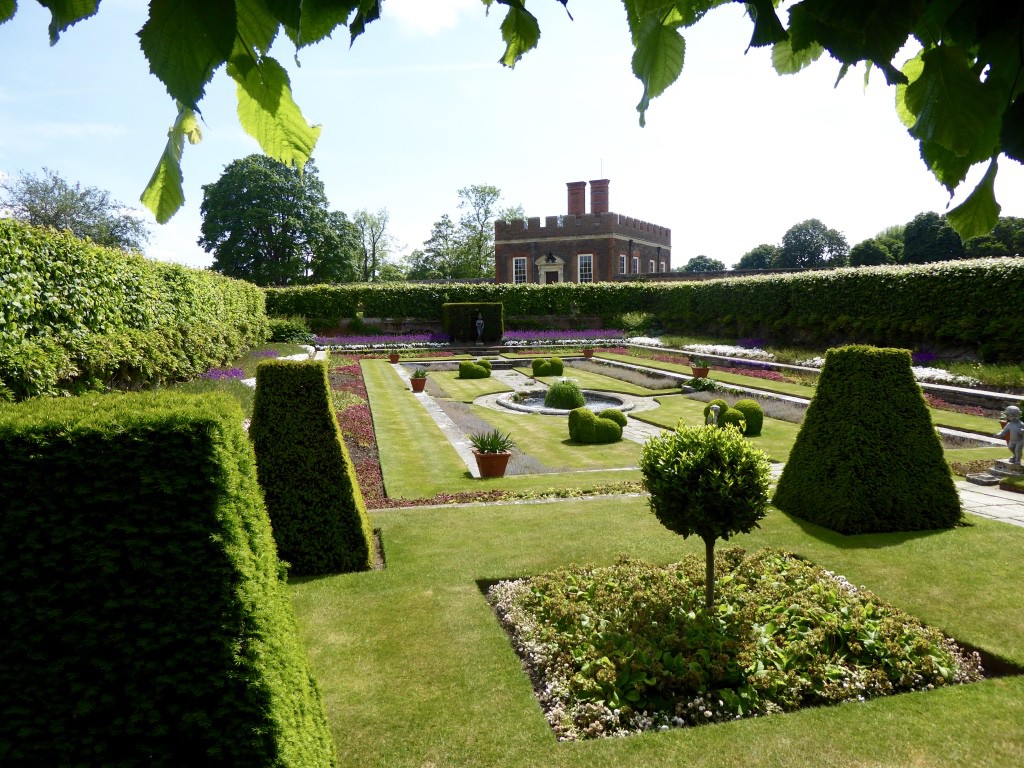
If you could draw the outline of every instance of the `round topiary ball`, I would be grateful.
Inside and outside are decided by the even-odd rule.
[[[544,403],[546,407],[570,410],[581,407],[586,403],[578,384],[571,381],[560,381],[551,385],[545,397]]]
[[[752,399],[741,399],[734,404],[733,408],[741,412],[745,418],[746,426],[744,434],[747,436],[756,436],[760,435],[763,427],[764,413],[762,408],[758,402]]]
[[[738,427],[741,434],[745,434],[746,425],[744,415],[742,412],[734,408],[729,408],[719,414],[718,426],[723,427],[727,425],[734,425]]]
[[[627,418],[626,414],[619,410],[614,408],[610,408],[604,410],[597,414],[599,418],[611,419],[621,427],[625,427],[627,424]]]
[[[706,422],[712,406],[717,405],[719,406],[719,424],[721,421],[721,416],[730,407],[726,400],[720,399],[715,399],[707,403],[703,411],[703,414]]]

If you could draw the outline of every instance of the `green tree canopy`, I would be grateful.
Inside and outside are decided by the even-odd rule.
[[[135,212],[111,198],[109,192],[93,187],[82,188],[79,183],[70,184],[55,171],[43,167],[40,177],[24,172],[0,183],[0,214],[5,208],[13,218],[35,226],[46,227],[61,231],[68,230],[81,239],[88,238],[100,245],[140,252],[149,235],[147,225]]]
[[[753,249],[742,256],[735,266],[735,269],[747,270],[750,269],[770,269],[776,258],[779,250],[778,246],[767,244],[760,244]]]
[[[375,214],[365,209],[355,212],[354,223],[357,233],[358,250],[357,269],[357,279],[362,282],[378,282],[383,280],[381,271],[393,246],[393,239],[388,229],[390,218],[387,208],[381,208]]]
[[[874,238],[870,238],[855,245],[849,252],[849,266],[862,266],[879,265],[893,263],[893,259],[886,244],[882,241]]]
[[[904,233],[904,248],[903,259],[904,263],[924,263],[960,259],[965,257],[962,240],[950,224],[946,217],[934,212],[922,212],[906,225]]]
[[[215,183],[203,186],[202,221],[199,245],[214,256],[213,269],[226,275],[264,285],[280,286],[305,282],[348,282],[355,278],[355,229],[342,212],[329,212],[326,197],[314,163],[310,159],[302,173],[264,155],[254,154],[229,164]]]
[[[725,266],[724,262],[712,258],[705,255],[699,255],[692,258],[683,266],[681,271],[686,272],[700,272],[725,271]]]
[[[840,78],[860,63],[880,73],[896,91],[897,112],[937,180],[952,193],[965,181],[972,166],[985,165],[984,176],[966,200],[949,214],[951,225],[965,238],[986,234],[995,226],[1000,210],[993,193],[1000,155],[1024,163],[1024,79],[1021,75],[1020,31],[1024,26],[1024,3],[968,0],[803,0],[787,5],[788,27],[779,19],[776,0],[754,0],[746,3],[752,25],[751,47],[772,46],[773,67],[781,74],[794,74],[826,54],[838,62]],[[381,16],[381,0],[323,0],[313,3],[236,0],[225,3],[150,3],[150,17],[137,35],[150,70],[166,87],[177,111],[164,152],[142,198],[163,223],[183,204],[181,158],[186,138],[191,144],[201,140],[196,116],[208,82],[222,66],[235,82],[240,122],[267,154],[290,166],[304,164],[312,154],[320,129],[308,124],[292,97],[288,73],[268,52],[282,29],[298,50],[342,31],[353,41]],[[732,0],[623,0],[634,51],[630,64],[643,89],[637,109],[643,126],[648,105],[680,77],[686,44],[680,30],[694,26],[711,10]],[[540,39],[539,21],[526,7],[529,0],[481,0],[487,10],[504,5],[506,15],[499,28],[506,47],[500,63],[512,68]],[[50,37],[53,44],[72,25],[96,13],[100,1],[39,2],[51,11]],[[18,6],[11,0],[0,0],[0,23],[14,16]],[[921,48],[907,63],[895,60],[908,42]]]
[[[811,219],[792,226],[784,235],[781,247],[773,263],[774,267],[807,269],[839,267],[845,265],[849,249],[845,236],[836,230],[828,228],[819,219]]]

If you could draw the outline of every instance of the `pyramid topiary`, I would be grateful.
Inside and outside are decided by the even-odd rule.
[[[249,433],[256,452],[259,483],[262,487],[281,558],[289,562],[297,576],[368,570],[374,565],[373,536],[361,491],[332,408],[325,361],[272,360],[259,364],[252,420]]]
[[[906,350],[853,346],[828,350],[814,396],[778,484],[773,503],[787,513],[844,534],[949,528],[958,524],[962,516],[959,498],[926,406],[912,372],[910,353]]]

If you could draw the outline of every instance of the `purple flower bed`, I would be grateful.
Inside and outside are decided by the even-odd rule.
[[[383,334],[373,335],[331,336],[333,337],[315,336],[316,345],[335,346],[364,346],[369,347],[386,344],[395,345],[433,343],[446,343],[450,340],[447,335],[436,333],[410,333],[397,335],[387,335]]]
[[[594,339],[615,339],[622,338],[623,334],[621,330],[611,329],[585,329],[583,330],[563,330],[541,331],[532,330],[518,331],[506,331],[503,338],[507,341],[533,341],[567,339],[571,340]]]
[[[240,368],[233,368],[227,369],[213,368],[201,376],[202,379],[211,380],[236,379],[240,379],[244,377],[244,371]]]

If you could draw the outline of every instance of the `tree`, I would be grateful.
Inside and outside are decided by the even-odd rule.
[[[700,272],[725,271],[725,266],[724,262],[709,257],[705,255],[699,255],[692,258],[683,266],[681,271],[686,272]]]
[[[359,252],[358,279],[364,282],[372,282],[381,280],[379,272],[393,246],[393,239],[388,231],[389,215],[386,208],[381,208],[374,214],[364,209],[357,212],[354,218],[354,224],[358,232]]]
[[[783,237],[781,247],[773,264],[773,267],[806,269],[839,267],[845,265],[849,248],[845,236],[835,230],[827,228],[820,220],[811,219],[795,225],[788,230]]]
[[[887,228],[875,235],[874,239],[886,248],[890,255],[892,263],[899,263],[903,261],[905,228],[906,230],[906,225],[895,225]]]
[[[1024,219],[1013,217],[1000,217],[996,225],[990,234],[970,239],[963,243],[967,258],[978,258],[988,256],[1017,256],[1024,255]]]
[[[409,267],[407,274],[408,278],[414,280],[434,279],[445,280],[466,277],[474,277],[479,275],[462,274],[461,255],[464,249],[457,226],[448,215],[444,214],[441,219],[434,223],[430,238],[424,242],[424,248],[415,250],[408,259]]]
[[[846,0],[803,0],[787,6],[789,28],[779,19],[775,1],[755,0],[746,4],[753,27],[749,47],[773,46],[771,63],[780,74],[795,74],[827,53],[839,63],[840,78],[863,61],[868,72],[879,71],[896,90],[897,113],[919,146],[919,154],[936,177],[952,193],[965,181],[972,166],[987,164],[981,180],[967,199],[949,214],[951,224],[965,239],[986,234],[995,226],[1000,210],[993,191],[1000,154],[1024,163],[1024,78],[1020,77],[1019,31],[1024,25],[1024,6],[1019,3],[975,2],[968,0],[851,3]],[[320,129],[308,124],[293,99],[288,74],[268,52],[281,29],[299,49],[325,39],[341,28],[352,42],[380,17],[381,3],[374,0],[325,0],[319,3],[266,3],[262,0],[234,0],[228,12],[220,12],[222,5],[194,4],[177,13],[168,12],[163,3],[151,3],[150,17],[137,36],[151,72],[165,85],[178,110],[163,153],[141,199],[163,223],[183,204],[181,161],[185,140],[195,144],[201,139],[196,116],[207,85],[222,65],[237,85],[238,113],[243,127],[269,155],[290,166],[302,166],[312,154]],[[709,10],[732,0],[681,0],[677,3],[624,0],[634,53],[630,64],[644,91],[637,108],[643,126],[648,105],[681,76],[686,42],[679,30],[697,24]],[[500,62],[511,68],[540,41],[540,25],[523,0],[482,0],[488,11],[497,3],[508,9],[500,28],[506,48]],[[50,41],[55,44],[64,30],[95,13],[99,1],[76,3],[43,3],[51,10]],[[900,67],[893,61],[907,43],[920,43],[920,53]],[[11,1],[0,4],[0,22],[14,16],[19,6]]]
[[[849,266],[857,266],[880,265],[894,262],[886,244],[878,239],[871,238],[858,243],[849,252]]]
[[[344,213],[328,211],[328,203],[314,163],[310,160],[302,173],[264,155],[254,154],[229,164],[215,183],[203,186],[202,221],[199,245],[214,255],[213,269],[223,274],[263,285],[285,285],[311,281],[352,280],[354,234]]]
[[[767,244],[761,244],[756,247],[742,256],[734,269],[742,270],[761,269],[770,269],[776,258],[779,250],[778,246]]]
[[[639,466],[650,495],[649,505],[659,521],[668,529],[685,537],[695,534],[704,541],[706,556],[706,583],[705,606],[710,613],[714,600],[714,548],[717,539],[728,540],[733,534],[750,532],[766,514],[769,502],[770,464],[767,454],[747,442],[737,428],[709,426],[689,427],[681,423],[676,431],[652,438],[643,445]]]
[[[945,217],[935,212],[924,212],[919,214],[905,226],[903,259],[904,263],[926,263],[964,258],[965,255],[961,239]]]
[[[88,238],[100,245],[139,252],[149,237],[148,227],[135,211],[112,199],[108,192],[94,187],[82,188],[79,182],[71,185],[56,172],[44,167],[40,176],[22,172],[0,184],[0,209],[7,209],[13,218],[31,225],[69,231],[79,238]]]

